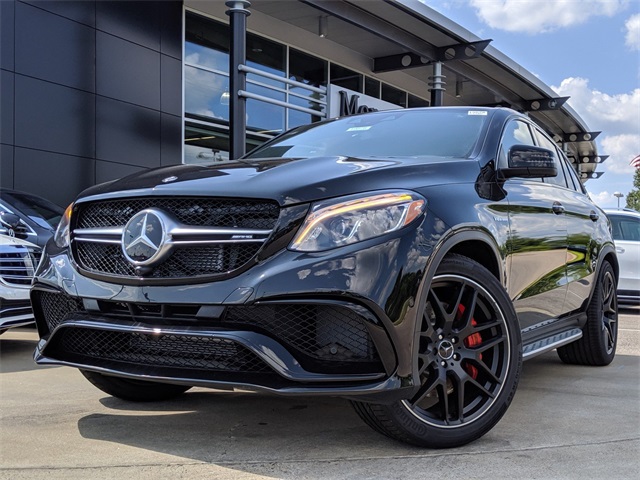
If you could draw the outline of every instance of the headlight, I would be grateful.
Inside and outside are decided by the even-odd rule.
[[[57,227],[53,238],[56,245],[60,248],[65,248],[69,246],[70,236],[70,219],[73,207],[73,203],[71,203],[66,209]]]
[[[401,191],[391,191],[389,192],[375,192],[320,202],[313,205],[311,210],[289,248],[296,251],[314,252],[326,250],[366,240],[398,230],[408,225],[421,215],[426,207],[426,200],[415,192]]]

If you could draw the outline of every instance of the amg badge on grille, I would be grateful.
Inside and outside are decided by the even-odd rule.
[[[130,219],[126,225],[122,235],[122,250],[125,257],[132,264],[138,266],[152,265],[162,259],[163,255],[166,251],[166,226],[168,218],[162,211],[154,209],[146,209],[139,212]]]

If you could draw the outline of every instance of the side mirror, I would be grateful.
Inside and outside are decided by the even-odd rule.
[[[18,227],[20,221],[20,217],[15,214],[2,211],[0,214],[0,225],[4,227],[9,227],[14,228]]]
[[[8,235],[13,237],[16,235],[15,231],[18,227],[20,223],[20,217],[17,215],[8,212],[0,211],[0,233]]]
[[[518,177],[529,178],[555,177],[557,174],[556,162],[554,158],[554,154],[551,150],[535,146],[521,145],[513,145],[508,152],[508,167],[500,170],[504,178]]]

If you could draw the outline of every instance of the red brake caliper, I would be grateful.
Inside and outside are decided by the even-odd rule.
[[[463,342],[466,348],[473,348],[478,346],[482,343],[482,339],[481,334],[477,332],[472,334],[465,338]],[[475,380],[477,379],[478,373],[478,369],[474,366],[465,361],[464,366],[465,371]],[[459,318],[461,318],[464,312],[465,308],[461,303],[458,308]],[[472,317],[471,322],[472,326],[477,326],[476,320]],[[479,356],[480,361],[482,358],[482,353]]]

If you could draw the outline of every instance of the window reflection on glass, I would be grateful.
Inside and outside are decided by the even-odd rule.
[[[246,106],[248,128],[263,133],[274,135],[284,131],[285,125],[285,109],[283,107],[252,99],[247,99]],[[283,93],[273,91],[264,87],[252,86],[248,85],[249,91],[257,94],[266,96],[280,100],[284,97]]]
[[[411,94],[408,94],[408,107],[411,108],[424,107],[428,107],[430,103],[429,102],[429,101]]]
[[[359,73],[341,66],[333,64],[331,64],[330,71],[330,80],[331,84],[358,92],[363,92],[363,75]]]
[[[325,111],[326,95],[321,93],[315,92],[299,87],[289,86],[289,103],[321,112]]]
[[[289,78],[298,82],[307,84],[315,87],[326,86],[327,82],[328,61],[316,57],[297,50],[293,48],[289,48]]]
[[[187,42],[185,45],[185,64],[190,65],[199,65],[211,69],[220,71],[225,73],[228,72],[229,62],[229,54],[227,53],[209,49],[199,45]]]
[[[328,66],[327,61],[292,48],[289,49],[289,79],[314,87],[323,87],[327,86]],[[289,97],[288,102],[292,104],[320,112],[326,112],[326,106],[319,102],[326,102],[326,95],[322,94],[300,87],[292,86],[288,86]],[[323,117],[290,109],[289,108],[287,129],[297,126],[320,121]]]
[[[303,88],[290,87],[289,103],[291,104],[317,111],[320,113],[326,112],[326,105],[319,102],[326,102],[326,95],[310,91]],[[291,128],[297,126],[317,122],[323,119],[320,115],[316,115],[291,109],[289,109],[288,116],[288,123],[287,128]],[[299,95],[306,95],[302,97],[290,93],[295,93]]]
[[[318,116],[303,112],[291,109],[289,109],[288,114],[288,128],[291,128],[299,126],[317,122],[323,119]]]
[[[211,50],[227,53],[229,52],[229,26],[225,24],[188,12],[187,11],[185,23],[185,38],[187,45],[192,44],[196,44]],[[225,71],[229,70],[229,64],[227,60]],[[189,53],[187,50],[185,60]]]
[[[284,78],[286,69],[286,48],[285,46],[258,36],[253,34],[247,34],[247,46],[246,50],[247,62],[247,66]],[[252,80],[282,88],[283,88],[283,83],[254,74],[248,74],[247,79]]]
[[[407,107],[406,92],[397,88],[391,86],[383,83],[382,86],[382,92],[381,99],[388,102],[395,104],[402,107]]]
[[[206,126],[198,124],[193,124],[188,121],[185,127],[184,162],[187,164],[210,164],[223,166],[225,164],[234,160],[229,157],[229,137],[228,130],[214,126]],[[246,142],[246,151],[249,152],[264,142],[265,137],[248,132]]]
[[[229,120],[229,84],[228,77],[210,72],[190,66],[185,66],[185,113],[192,114],[216,119]]]
[[[377,80],[367,76],[365,76],[365,90],[364,92],[365,94],[374,98],[380,98],[380,86],[381,82]]]
[[[228,160],[229,156],[229,138],[227,132],[191,125],[185,126],[185,137],[184,162],[187,164],[212,163],[210,162],[219,163]]]

